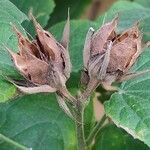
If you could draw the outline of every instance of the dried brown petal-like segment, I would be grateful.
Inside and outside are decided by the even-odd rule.
[[[92,37],[94,33],[94,29],[91,27],[88,31],[86,37],[84,46],[83,55],[84,68],[87,69],[88,67],[89,62],[91,58],[91,48],[92,42],[91,44],[92,40]]]
[[[37,86],[33,87],[35,86],[31,87],[27,87],[15,85],[21,92],[28,94],[43,93],[48,93],[48,92],[52,93],[57,91],[56,88],[53,88],[48,85],[43,85]]]
[[[61,58],[61,63],[58,64],[58,69],[59,67],[60,72],[62,72],[67,79],[70,77],[71,69],[72,67],[70,59],[69,53],[62,45],[58,43],[58,47],[60,48]]]
[[[35,39],[31,42],[28,38],[24,37],[22,33],[20,32],[14,27],[14,30],[16,34],[18,39],[18,43],[19,51],[18,53],[14,53],[14,52],[7,48],[7,49],[11,56],[16,67],[28,82],[32,84],[29,85],[23,86],[14,82],[11,82],[16,85],[16,87],[25,93],[29,93],[29,94],[33,93],[44,92],[58,92],[68,99],[71,99],[71,101],[75,101],[75,99],[68,94],[66,87],[66,82],[70,75],[71,70],[71,66],[68,49],[69,39],[70,25],[69,16],[66,24],[64,30],[62,41],[62,43],[57,42],[53,36],[48,32],[43,29],[38,22],[36,22],[35,18],[31,15],[33,21],[36,29],[37,34],[37,38]]]
[[[104,54],[100,55],[98,55],[93,58],[90,59],[88,67],[88,73],[90,78],[97,78],[100,70],[101,69],[101,65],[103,62],[103,60]]]
[[[106,48],[107,41],[111,40],[112,41],[116,36],[116,32],[115,32],[118,22],[118,17],[117,17],[112,20],[112,21],[105,24],[101,27],[100,28],[97,32],[95,32],[92,38],[92,43],[91,47],[92,51],[92,55],[95,55],[100,53],[101,54],[105,52],[105,48]]]
[[[30,41],[30,40],[23,36],[23,34],[19,31],[18,30],[14,25],[13,28],[15,33],[16,33],[18,40],[19,53],[22,57],[24,55],[25,56],[26,55],[25,52],[26,54],[25,50],[28,50],[29,52],[37,57],[40,57],[39,48],[36,46],[38,45],[36,45]]]
[[[52,86],[46,85],[36,85],[29,81],[25,80],[14,80],[7,76],[4,76],[5,79],[9,82],[15,85],[19,90],[20,91],[27,94],[42,93],[52,92],[56,92],[58,90],[55,88],[50,87]]]
[[[70,19],[69,8],[68,10],[68,17],[64,28],[62,37],[61,42],[62,46],[67,50],[68,50],[69,43],[70,31]]]
[[[28,52],[30,51],[25,51],[26,53],[22,56],[19,54],[17,54],[13,52],[9,49],[8,48],[9,54],[10,52],[12,59],[13,57],[13,61],[16,67],[25,78],[29,80],[35,84],[41,84],[39,85],[46,84],[47,84],[48,80],[47,82],[48,67],[48,64],[45,62],[40,60],[33,55]]]
[[[40,43],[42,49],[44,50],[46,56],[48,53],[48,60],[52,59],[52,60],[56,62],[60,62],[61,58],[59,48],[57,45],[57,42],[52,35],[53,34],[51,34],[43,29],[33,16],[34,15],[30,14],[31,18],[32,19],[37,33],[37,37]]]
[[[48,32],[42,29],[42,27],[36,22],[35,18],[31,15],[33,21],[36,29],[37,35],[37,42],[41,50],[42,51],[43,51],[46,58],[48,58],[47,61],[55,64],[55,67],[57,67],[60,73],[64,74],[67,77],[65,78],[69,78],[70,76],[71,68],[71,64],[68,49],[69,40],[70,24],[69,15],[64,29],[62,40],[62,43],[57,42],[53,36]]]
[[[65,25],[62,37],[61,44],[59,44],[61,52],[61,56],[63,60],[64,68],[64,70],[63,71],[66,77],[67,78],[71,77],[70,76],[71,69],[72,67],[69,54],[68,47],[69,49],[69,45],[70,29],[70,22],[69,9],[68,11],[68,16],[67,21]],[[62,47],[61,45],[62,43]]]
[[[129,68],[133,65],[137,58],[140,54],[142,50],[141,45],[141,34],[137,26],[137,25],[133,27],[124,32],[124,33],[115,40],[113,45],[112,48],[110,56],[110,61],[108,67],[107,72],[117,72],[115,71],[119,70],[123,72],[127,72]]]

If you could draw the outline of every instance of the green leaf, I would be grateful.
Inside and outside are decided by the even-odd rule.
[[[143,38],[145,42],[146,42],[150,41],[150,25],[149,27],[150,23],[150,18],[148,18],[143,21],[141,23],[142,30],[143,34]]]
[[[28,19],[27,18],[22,12],[18,10],[16,6],[15,6],[10,2],[7,0],[0,0],[0,16],[1,20],[0,25],[0,71],[3,71],[3,73],[12,74],[10,75],[15,74],[16,76],[16,72],[13,66],[13,65],[12,61],[11,61],[9,56],[3,45],[7,46],[8,47],[14,49],[12,50],[17,50],[17,40],[15,35],[12,29],[12,24],[16,25],[20,30],[21,28],[21,24],[24,20]]]
[[[55,24],[61,21],[62,21],[66,20],[68,9],[69,7],[70,9],[70,18],[72,19],[79,18],[83,12],[85,7],[93,0],[83,0],[85,1],[81,0],[55,0],[56,6],[52,14],[47,27],[51,27],[50,26]]]
[[[148,0],[141,0],[143,1],[139,0],[134,0],[134,2],[136,2],[145,7],[150,8],[150,1]]]
[[[7,82],[2,78],[0,76],[0,103],[5,102],[10,99],[16,95],[16,87],[13,85]]]
[[[46,26],[48,21],[50,17],[50,15],[53,11],[55,5],[53,0],[18,0],[20,1],[16,0],[9,0],[13,3],[23,12],[28,16],[30,9],[33,13],[33,14],[41,25],[44,27]],[[33,36],[35,35],[34,28],[32,23],[28,21],[23,24],[24,28]]]
[[[145,19],[144,22],[143,20],[141,24],[143,33],[144,33],[144,41],[146,41],[146,42],[150,40],[150,25],[149,27],[150,22],[150,18]],[[150,1],[148,0],[141,0],[143,1],[139,0],[135,0],[134,2],[136,2],[144,7],[149,9],[150,7]]]
[[[123,128],[124,129],[134,137],[139,139],[149,146],[150,146],[150,95],[150,73],[145,73],[144,75],[128,81],[122,83],[119,91],[113,94],[108,102],[105,103],[105,110],[108,116],[112,118],[112,119],[116,125]],[[146,48],[140,57],[135,65],[133,66],[132,70],[134,71],[143,70],[149,68],[150,68],[150,49]]]
[[[22,12],[17,9],[17,7],[7,0],[0,0],[0,16],[1,20],[0,25],[0,72],[4,75],[18,76],[18,74],[14,67],[14,66],[6,50],[5,49],[4,45],[8,47],[14,49],[12,50],[17,50],[17,40],[15,35],[13,31],[12,30],[12,24],[16,25],[19,29],[23,31],[22,27],[21,29],[21,24],[23,21],[27,19],[27,18]],[[3,102],[4,102],[9,99],[15,95],[16,90],[14,86],[8,83],[1,78],[3,77],[0,77],[0,103]]]
[[[40,149],[48,150],[52,149],[53,150],[63,150],[61,149],[68,150],[72,150],[76,149],[76,141],[75,126],[72,120],[67,116],[64,113],[59,107],[56,100],[55,95],[51,94],[39,94],[35,95],[30,95],[22,97],[19,98],[7,103],[0,104],[0,133],[23,145],[27,147],[32,148],[32,150],[42,150]]]
[[[14,150],[27,150],[27,148],[17,143],[12,140],[1,134],[0,135],[0,149],[3,150],[11,150],[9,149]]]
[[[148,146],[147,146],[142,142],[138,140],[136,140],[131,136],[121,129],[117,127],[114,125],[108,124],[110,125],[105,126],[98,134],[95,140],[95,144],[93,150],[124,150],[149,150]]]
[[[148,9],[146,9],[137,3],[126,1],[119,1],[115,3],[114,3],[111,8],[107,11],[106,18],[106,20],[110,20],[111,19],[118,14],[119,16],[119,26],[118,30],[121,31],[122,31],[130,27],[136,23],[136,22],[142,20],[140,19],[144,20],[146,18],[150,17],[150,10]],[[98,19],[99,21],[99,18]]]

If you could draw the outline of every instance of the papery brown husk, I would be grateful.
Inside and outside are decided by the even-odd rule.
[[[50,90],[53,92],[58,90],[62,87],[65,87],[65,84],[67,80],[70,76],[71,69],[71,65],[69,55],[68,48],[70,27],[69,18],[68,19],[64,29],[63,37],[62,38],[62,42],[57,42],[55,38],[52,35],[52,34],[44,30],[31,14],[31,16],[37,33],[36,39],[30,41],[28,38],[24,37],[22,33],[18,31],[16,27],[14,27],[14,30],[17,36],[18,40],[18,45],[19,51],[18,53],[14,53],[13,51],[8,48],[7,49],[10,54],[15,65],[15,66],[23,76],[28,82],[32,83],[32,87],[28,87],[32,90],[34,88],[38,90],[36,91],[40,91],[39,87],[44,87]],[[27,86],[23,87],[20,86],[16,84],[21,90],[26,92],[28,91]],[[45,90],[41,89],[42,93]]]

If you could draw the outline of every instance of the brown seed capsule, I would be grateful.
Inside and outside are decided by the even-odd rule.
[[[85,43],[83,55],[85,56],[83,57],[84,63],[84,69],[87,74],[89,77],[89,85],[94,87],[95,89],[95,85],[92,82],[98,85],[98,82],[104,85],[110,85],[115,81],[121,80],[125,76],[140,54],[141,52],[141,34],[139,30],[137,25],[134,26],[126,31],[120,35],[117,35],[116,30],[118,22],[118,17],[117,17],[112,20],[112,21],[105,24],[97,31],[95,33],[94,29],[90,28],[87,34],[86,40]],[[94,81],[97,80],[97,82]]]
[[[106,76],[112,75],[116,76],[116,80],[120,80],[121,76],[125,75],[131,67],[135,62],[142,51],[141,42],[142,37],[137,25],[134,26],[123,33],[114,39],[112,47],[110,54],[110,58],[109,63],[107,70],[107,74]]]
[[[99,30],[95,32],[93,28],[90,28],[87,34],[84,48],[83,57],[85,70],[87,70],[90,77],[90,78],[99,77],[100,69],[102,68],[107,68],[109,60],[108,62],[107,59],[105,63],[103,63],[104,61],[105,56],[108,57],[107,55],[109,55],[112,43],[112,42],[116,36],[115,30],[117,26],[118,18],[115,18],[110,22],[106,24],[103,25]],[[104,70],[106,73],[106,69]]]
[[[65,26],[63,35],[62,40],[62,42],[57,42],[55,38],[49,32],[45,31],[35,19],[32,15],[31,15],[37,34],[36,39],[32,41],[23,36],[21,32],[19,32],[14,26],[14,32],[15,30],[18,40],[19,53],[14,53],[14,52],[7,48],[11,56],[16,67],[19,71],[25,78],[29,83],[30,81],[30,86],[26,85],[27,86],[19,86],[17,83],[16,85],[20,90],[26,93],[48,92],[53,92],[58,91],[65,86],[66,81],[70,77],[71,67],[71,66],[68,49],[69,37],[70,28],[69,17]],[[62,91],[65,92],[64,88]]]

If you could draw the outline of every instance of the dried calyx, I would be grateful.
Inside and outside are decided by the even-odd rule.
[[[121,34],[117,34],[116,31],[117,26],[118,22],[118,17],[115,17],[112,21],[105,24],[97,31],[96,30],[95,32],[93,28],[90,28],[87,34],[85,42],[84,51],[84,59],[83,57],[84,63],[84,75],[87,79],[88,76],[87,90],[84,92],[85,96],[85,97],[91,93],[99,84],[101,84],[108,90],[112,90],[115,88],[110,85],[114,82],[117,81],[121,81],[127,77],[125,76],[129,76],[128,71],[141,53],[142,50],[141,45],[141,34],[138,28],[138,25],[136,24]]]
[[[18,39],[18,43],[19,51],[18,53],[14,53],[13,51],[8,48],[7,49],[9,52],[16,67],[26,80],[27,85],[21,86],[20,86],[19,82],[14,82],[15,85],[23,92],[31,94],[31,93],[46,92],[58,92],[66,97],[72,98],[67,92],[65,84],[67,80],[70,76],[71,69],[71,65],[69,55],[68,49],[69,39],[70,26],[69,17],[65,26],[61,42],[56,41],[56,40],[52,35],[52,34],[44,30],[31,14],[30,15],[33,21],[37,35],[35,40],[30,41],[28,38],[24,37],[22,33],[20,32],[14,27],[14,30],[16,34]]]

